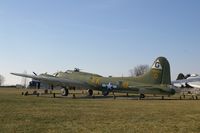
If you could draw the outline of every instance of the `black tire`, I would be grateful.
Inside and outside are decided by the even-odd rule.
[[[61,91],[61,95],[64,96],[68,96],[69,92],[69,90],[65,88],[62,88]]]
[[[140,99],[145,98],[145,95],[144,94],[140,94]]]
[[[93,95],[93,90],[89,89],[88,91],[88,95],[91,96]]]
[[[109,95],[109,91],[102,91],[102,95],[104,96],[108,96]]]
[[[27,90],[24,95],[25,96],[27,96],[29,94]]]

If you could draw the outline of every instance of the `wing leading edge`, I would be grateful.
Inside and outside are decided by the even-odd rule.
[[[54,85],[65,86],[70,86],[83,87],[87,87],[92,88],[92,86],[85,82],[81,81],[75,80],[64,78],[54,77],[50,76],[38,75],[39,76],[35,75],[26,74],[14,73],[10,73],[13,75],[23,77],[30,78],[41,81],[42,82],[43,82]]]

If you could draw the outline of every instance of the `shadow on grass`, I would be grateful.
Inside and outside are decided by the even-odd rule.
[[[166,100],[164,101],[169,100],[200,100],[198,96],[185,96],[187,97],[180,96],[172,97],[174,96],[170,97],[154,96],[147,96],[144,98],[140,99],[138,95],[132,95],[128,96],[122,95],[114,95],[116,96],[112,95],[106,96],[98,95],[90,96],[84,95],[80,93],[71,93],[67,96],[61,96],[60,93],[55,93],[55,98],[53,94],[54,93],[50,94],[41,94],[39,95],[29,94],[25,96],[32,96],[46,98],[64,99],[78,99],[95,100]]]

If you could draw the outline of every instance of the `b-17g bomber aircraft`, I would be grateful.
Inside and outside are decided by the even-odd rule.
[[[167,95],[171,95],[175,94],[175,90],[171,85],[170,65],[168,61],[165,57],[158,57],[153,64],[151,68],[148,72],[141,76],[137,77],[103,77],[99,75],[91,73],[83,72],[82,72],[78,69],[73,70],[69,70],[65,72],[59,72],[55,75],[47,75],[43,74],[39,75],[31,75],[27,74],[11,73],[12,74],[18,76],[30,78],[37,80],[41,82],[46,83],[53,87],[58,86],[62,87],[61,91],[63,96],[67,96],[69,93],[69,89],[72,88],[82,88],[88,90],[88,93],[91,97],[93,94],[93,90],[95,90],[102,91],[102,95],[106,96],[111,92],[130,93],[139,94],[140,98],[144,98],[146,94],[159,95],[163,95],[161,96]]]

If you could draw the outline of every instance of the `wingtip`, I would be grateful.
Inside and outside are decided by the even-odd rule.
[[[13,72],[9,73],[13,75],[19,75],[16,73],[11,73]]]

